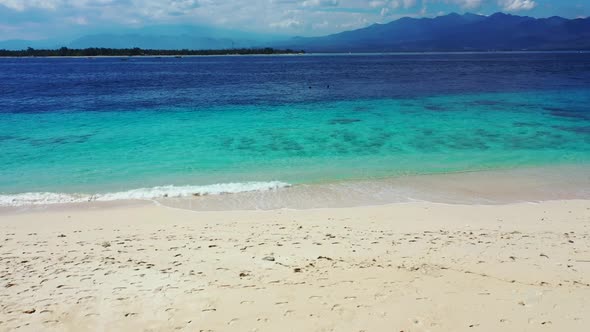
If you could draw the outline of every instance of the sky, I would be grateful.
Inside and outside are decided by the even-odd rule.
[[[469,12],[487,15],[500,11],[521,15],[540,17],[559,16],[574,18],[590,16],[590,1],[586,0],[0,0],[0,40],[20,39],[37,40],[72,37],[90,33],[115,32],[157,25],[192,25],[220,27],[237,30],[285,36],[316,36],[360,28],[376,23],[385,23],[405,16],[416,17],[433,17],[455,12],[460,13]]]

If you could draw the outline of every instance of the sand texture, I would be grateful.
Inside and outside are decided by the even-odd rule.
[[[334,209],[214,212],[197,212],[173,209],[155,205],[105,208],[82,208],[0,215],[0,331],[7,331],[449,331],[588,331],[590,327],[590,201],[579,200],[495,206],[476,206],[417,203]]]

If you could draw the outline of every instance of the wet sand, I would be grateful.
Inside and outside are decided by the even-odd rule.
[[[490,205],[561,200],[590,199],[590,166],[561,165],[557,166],[523,168],[421,175],[408,175],[382,179],[306,184],[295,185],[291,187],[259,192],[248,192],[225,195],[211,195],[195,198],[161,198],[156,200],[165,206],[202,211],[253,210],[333,208],[383,205],[395,203],[422,202],[429,202],[451,204],[483,204]]]
[[[564,200],[549,202],[500,205],[449,205],[429,203],[401,203],[382,206],[297,210],[195,212],[154,205],[117,206],[88,209],[84,207],[0,214],[0,331],[174,331],[586,331],[590,320],[590,200]]]

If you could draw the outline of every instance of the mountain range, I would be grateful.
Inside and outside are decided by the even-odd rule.
[[[385,24],[375,24],[365,28],[322,37],[306,38],[295,38],[280,45],[284,47],[303,49],[309,52],[388,52],[411,51],[478,51],[503,50],[590,50],[590,18],[580,19],[567,19],[560,17],[536,18],[498,13],[488,16],[478,15],[469,13],[462,15],[454,13],[434,18],[404,18]]]
[[[277,35],[265,35],[198,26],[156,26],[133,30],[87,35],[67,43],[44,41],[33,42],[16,40],[0,42],[0,49],[47,48],[57,48],[63,46],[74,48],[101,47],[118,48],[140,47],[146,49],[221,49],[237,47],[266,47],[300,49],[310,52],[383,52],[418,51],[479,51],[502,50],[590,50],[590,18],[568,19],[560,17],[537,18],[499,13],[487,16],[468,13],[461,15],[454,13],[434,18],[403,18],[384,24],[374,24],[365,28],[319,37],[299,37],[289,38]]]

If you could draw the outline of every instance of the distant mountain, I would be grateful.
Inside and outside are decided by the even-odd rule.
[[[0,49],[15,50],[21,50],[29,48],[27,47],[38,48],[58,48],[59,43],[53,41],[43,40],[39,41],[19,40],[5,40],[0,42]]]
[[[119,30],[115,32],[104,33],[88,35],[81,37],[73,41],[66,46],[73,48],[104,47],[111,48],[121,48],[138,47],[144,49],[220,49],[236,47],[250,47],[259,46],[270,41],[279,39],[279,37],[256,34],[226,29],[214,28],[205,26],[183,25],[159,25],[139,28],[135,29]]]
[[[38,41],[14,40],[0,41],[0,49],[21,50],[30,47],[38,49],[47,48],[55,49],[64,46],[71,48],[89,48],[93,47],[116,48],[129,48],[138,47],[144,49],[215,49],[255,47],[267,46],[272,42],[285,39],[285,35],[277,35],[259,34],[228,29],[194,25],[156,25],[136,28],[123,28],[119,26],[101,29],[98,33],[80,33],[81,36],[71,40],[42,40]]]
[[[432,18],[404,18],[385,24],[375,24],[365,28],[321,37],[297,37],[288,39],[283,36],[258,34],[220,28],[194,25],[158,25],[136,28],[124,28],[117,26],[102,29],[99,33],[89,34],[79,32],[82,36],[72,41],[43,40],[39,41],[12,40],[0,42],[0,49],[21,50],[30,47],[38,49],[47,48],[55,49],[64,46],[71,48],[87,48],[94,47],[117,48],[168,49],[213,49],[267,47],[278,49],[290,48],[310,52],[388,52],[411,51],[478,51],[501,50],[590,50],[590,18],[582,19],[569,19],[554,17],[538,19],[501,13],[485,16],[468,13],[463,15],[453,14]]]
[[[236,43],[229,39],[218,39],[203,37],[195,37],[188,35],[181,35],[177,36],[169,35],[152,35],[130,34],[118,35],[120,34],[98,34],[94,35],[90,35],[79,38],[68,44],[68,47],[80,49],[94,47],[117,48],[123,48],[138,47],[144,49],[218,49],[231,48],[233,43],[236,47],[241,46],[242,42]]]
[[[469,13],[463,15],[453,14],[432,18],[404,18],[385,24],[375,24],[368,27],[352,31],[348,31],[327,36],[307,38],[299,37],[273,45],[277,47],[286,47],[296,49],[303,49],[308,52],[386,52],[409,51],[477,51],[502,50],[590,50],[590,18],[572,20],[559,17],[543,18],[539,19],[499,13],[488,16],[477,15]]]

